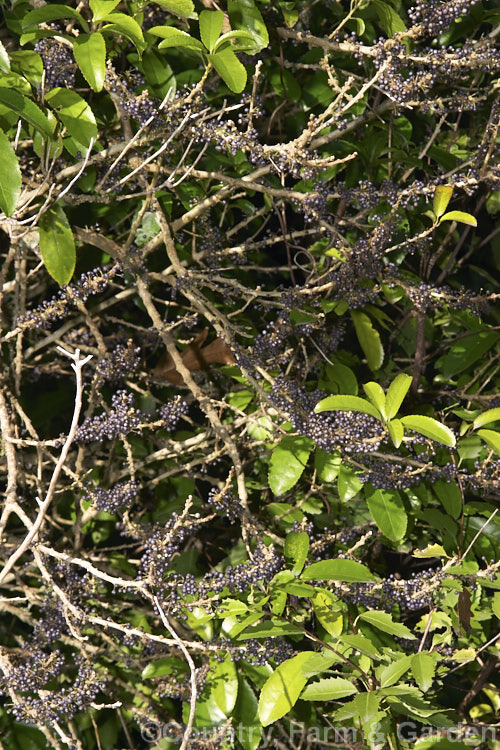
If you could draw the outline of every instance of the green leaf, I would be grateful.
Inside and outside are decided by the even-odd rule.
[[[466,224],[472,226],[477,227],[477,222],[476,218],[472,215],[468,213],[456,210],[448,212],[441,216],[439,223],[441,223],[444,221],[455,221]]]
[[[0,72],[7,74],[10,73],[11,68],[9,56],[4,46],[0,40]]]
[[[55,88],[48,92],[45,97],[46,102],[52,106],[57,116],[65,126],[70,137],[63,140],[66,147],[74,156],[79,150],[82,154],[89,148],[91,139],[97,139],[97,126],[94,114],[86,101],[73,90],[64,88]]]
[[[159,49],[180,46],[198,50],[203,52],[205,49],[202,43],[184,31],[168,26],[156,26],[149,29],[148,33],[161,37],[163,41],[159,45]]]
[[[366,400],[356,396],[344,395],[334,395],[321,400],[316,405],[314,411],[318,413],[325,411],[355,411],[368,414],[381,421],[382,417],[379,411],[373,404]]]
[[[306,561],[310,543],[308,534],[305,532],[295,532],[291,531],[285,539],[284,552],[286,558],[293,563],[292,572],[297,575],[301,572],[305,562]]]
[[[386,397],[386,403],[387,419],[391,420],[395,417],[411,385],[412,377],[404,373],[399,373],[389,386]]]
[[[247,73],[244,66],[230,49],[225,49],[208,56],[210,61],[215,69],[219,74],[229,88],[235,93],[241,93],[245,87],[247,79]]]
[[[462,496],[460,490],[456,481],[447,482],[443,479],[438,479],[433,483],[433,488],[448,514],[457,520],[462,512]]]
[[[451,199],[453,191],[453,186],[448,186],[440,185],[436,187],[433,200],[433,211],[437,218],[439,218],[444,214],[449,203]]]
[[[123,13],[115,12],[110,12],[101,20],[110,22],[107,26],[102,27],[101,31],[112,31],[123,35],[129,39],[140,53],[144,50],[146,46],[141,28],[137,22],[131,17]]]
[[[181,17],[188,18],[196,17],[193,0],[155,0],[156,4]]]
[[[81,14],[69,6],[52,3],[48,3],[27,13],[22,20],[22,26],[24,30],[33,26],[38,26],[42,23],[48,23],[60,18],[70,18],[76,20],[87,33],[89,31],[88,24]]]
[[[410,669],[411,659],[411,655],[405,655],[386,665],[381,666],[376,669],[376,676],[380,683],[381,688],[387,687],[394,684],[396,682]]]
[[[500,433],[492,430],[487,430],[481,429],[477,433],[486,443],[493,451],[500,455]]]
[[[225,48],[236,50],[248,50],[253,49],[253,39],[249,32],[243,31],[230,31],[219,37],[213,50],[215,52]]]
[[[455,447],[456,441],[453,433],[449,428],[432,418],[420,415],[411,415],[400,418],[405,428],[411,429],[435,441],[451,447]]]
[[[330,559],[310,564],[305,568],[300,577],[303,580],[334,580],[344,582],[367,582],[377,580],[367,567],[357,561],[348,559]]]
[[[413,551],[413,556],[419,558],[447,557],[448,557],[442,545],[436,544],[429,544],[426,548],[422,550],[417,550],[419,549]]]
[[[91,34],[82,34],[73,41],[73,51],[75,59],[84,77],[95,92],[102,91],[105,77],[106,55],[106,45],[103,37],[98,31]]]
[[[386,418],[386,397],[383,389],[377,382],[368,382],[363,385],[363,388],[367,396],[371,402],[380,413],[385,420]]]
[[[367,359],[368,364],[371,370],[375,371],[381,367],[384,357],[384,352],[378,331],[373,326],[371,320],[365,313],[357,310],[351,310],[350,314],[354,324],[359,343]]]
[[[321,589],[310,597],[315,616],[327,633],[335,637],[339,637],[343,631],[343,615],[339,608],[340,605],[335,595],[327,590]]]
[[[254,40],[254,47],[256,53],[269,44],[269,36],[261,14],[253,0],[228,0],[227,9],[232,29],[248,31],[252,36]]]
[[[373,4],[375,8],[380,24],[388,37],[392,37],[397,33],[406,31],[406,27],[403,21],[389,3],[381,0],[373,0]]]
[[[270,459],[268,476],[270,488],[275,495],[279,495],[283,494],[292,488],[296,483],[302,474],[304,470],[313,446],[313,441],[309,438],[302,436],[285,436],[274,450]]]
[[[175,657],[163,657],[158,659],[152,659],[143,670],[141,674],[142,679],[149,679],[153,677],[159,677],[167,674],[171,674],[174,669],[185,669],[185,663],[181,660]]]
[[[208,10],[202,10],[199,16],[199,24],[201,40],[206,48],[212,53],[221,33],[224,19],[224,13],[219,10],[210,11]]]
[[[314,464],[319,482],[333,482],[338,476],[341,465],[341,456],[336,452],[332,454],[322,449],[316,448],[314,460]]]
[[[294,706],[308,679],[303,670],[307,663],[316,654],[309,652],[303,652],[279,665],[263,686],[259,700],[259,717],[263,726],[267,726],[281,718]]]
[[[337,486],[340,498],[344,503],[356,496],[362,487],[362,484],[354,470],[341,464],[337,480]]]
[[[427,652],[423,651],[415,654],[411,657],[411,671],[419,688],[425,693],[432,685],[434,677],[436,665],[436,660]]]
[[[93,20],[94,24],[98,23],[101,21],[114,10],[117,5],[119,5],[120,0],[90,0],[89,5],[93,15]]]
[[[258,701],[251,687],[246,679],[240,673],[239,678],[239,686],[237,702],[233,715],[238,727],[238,740],[245,750],[257,750],[260,744],[262,732],[262,728],[258,715]]]
[[[377,526],[384,536],[393,541],[399,541],[404,538],[407,527],[407,514],[402,500],[400,494],[397,490],[384,490],[378,489],[371,496],[367,498],[367,504],[371,514]]]
[[[387,423],[387,427],[392,441],[395,447],[398,448],[403,440],[404,434],[404,429],[402,424],[399,419],[393,419]]]
[[[409,629],[405,625],[394,622],[390,614],[386,612],[371,610],[360,614],[357,619],[367,622],[377,628],[391,635],[404,638],[415,639],[415,637]]]
[[[357,693],[357,689],[349,680],[341,678],[325,678],[306,686],[306,687],[300,695],[300,699],[316,701],[337,700]]]
[[[340,643],[346,645],[355,649],[361,653],[366,655],[373,659],[380,659],[380,653],[370,640],[364,636],[359,634],[354,635],[343,635],[339,640]]]
[[[53,131],[47,118],[35,103],[25,96],[16,91],[4,87],[0,87],[0,103],[10,109],[19,117],[23,119],[42,133],[52,139]]]
[[[485,330],[481,330],[466,338],[452,345],[448,353],[437,361],[437,364],[441,369],[442,374],[447,378],[462,372],[467,369],[478,360],[498,342],[500,337],[497,331]]]
[[[222,663],[213,659],[210,664],[211,668],[207,681],[210,688],[210,697],[213,698],[216,704],[221,711],[229,717],[236,703],[238,691],[238,682],[236,666],[228,654]]]
[[[495,407],[497,408],[490,409],[484,412],[474,419],[472,426],[474,430],[479,428],[486,424],[499,420],[500,422],[500,407]]]
[[[56,204],[48,209],[40,218],[38,224],[39,232],[40,250],[44,264],[49,274],[61,285],[68,284],[73,274],[76,261],[75,243],[72,232],[65,214],[62,208]]]
[[[6,216],[11,216],[16,208],[21,193],[22,181],[21,173],[17,157],[7,136],[0,129],[0,162],[1,166],[0,173],[0,208]]]
[[[328,389],[334,393],[354,395],[358,395],[358,383],[355,375],[351,368],[339,363],[332,364],[334,365],[328,364],[325,367],[325,379],[328,384]],[[330,384],[331,384],[335,387],[331,388]]]

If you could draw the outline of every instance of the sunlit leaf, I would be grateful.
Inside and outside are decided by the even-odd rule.
[[[420,415],[410,415],[401,418],[401,422],[405,427],[413,430],[435,441],[451,447],[455,447],[456,441],[455,436],[451,430],[443,424],[432,418]]]
[[[300,577],[303,580],[335,580],[345,582],[365,582],[377,580],[376,578],[366,566],[354,560],[344,559],[331,559],[313,563],[305,568]]]
[[[359,343],[367,359],[368,364],[371,370],[378,370],[381,366],[384,359],[384,351],[378,331],[373,326],[371,319],[364,313],[358,310],[351,310],[350,312],[355,328]]]
[[[301,436],[285,436],[274,450],[271,457],[269,465],[269,486],[275,495],[279,495],[283,494],[292,488],[299,479],[304,470],[313,446],[313,441],[309,438]]]
[[[444,214],[452,196],[453,190],[453,186],[440,185],[436,187],[433,200],[433,211],[437,218],[439,218]]]
[[[83,75],[94,91],[101,91],[103,87],[105,77],[106,57],[106,48],[104,39],[99,32],[95,32],[89,35],[83,33],[73,41],[73,50],[76,61]]]

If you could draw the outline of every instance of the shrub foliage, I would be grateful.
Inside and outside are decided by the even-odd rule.
[[[499,315],[500,236],[495,223],[500,210],[498,40],[500,9],[498,1],[378,0],[221,0],[92,0],[45,3],[4,2],[0,41],[1,423],[4,496],[1,517],[1,746],[5,748],[192,748],[325,747],[328,743],[359,748],[494,747],[496,624],[500,608],[498,485],[500,476]]]

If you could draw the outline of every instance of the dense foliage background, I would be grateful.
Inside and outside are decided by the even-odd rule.
[[[195,0],[89,0],[59,4],[4,0],[0,42],[1,458],[5,491],[1,518],[0,745],[2,749],[229,748],[498,748],[497,632],[500,604],[498,487],[500,472],[500,266],[499,71],[500,3],[453,0]]]

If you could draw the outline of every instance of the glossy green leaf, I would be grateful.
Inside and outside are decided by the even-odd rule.
[[[309,678],[304,674],[303,668],[311,658],[311,652],[303,652],[279,665],[263,686],[259,700],[259,717],[263,726],[267,726],[281,718],[293,708]]]
[[[325,380],[329,385],[328,390],[341,394],[354,395],[358,395],[358,384],[357,379],[352,369],[347,366],[339,363],[332,364],[326,364],[325,369]]]
[[[379,369],[383,362],[384,356],[384,352],[379,333],[373,326],[370,318],[363,312],[356,310],[351,310],[350,314],[354,324],[359,343],[366,357],[370,369],[374,371]]]
[[[402,424],[399,419],[393,419],[387,423],[387,427],[392,441],[395,447],[398,448],[403,440],[404,434],[404,429]]]
[[[386,400],[386,405],[387,419],[393,419],[396,415],[411,385],[412,377],[404,373],[399,373],[391,383],[387,391]]]
[[[310,597],[316,619],[329,634],[335,637],[339,637],[343,631],[343,615],[340,609],[340,604],[334,594],[326,590],[322,589]]]
[[[94,114],[85,100],[73,90],[65,88],[54,88],[45,95],[46,102],[50,104],[57,116],[67,129],[68,137],[64,140],[64,144],[73,155],[78,151],[85,153],[89,147],[91,139],[97,139],[97,126]]]
[[[436,187],[433,200],[433,211],[437,218],[439,218],[444,214],[452,196],[453,190],[453,186],[440,185]]]
[[[91,34],[82,34],[73,41],[73,51],[75,59],[84,77],[95,92],[101,91],[104,83],[106,69],[106,45],[103,37],[98,31]]]
[[[253,38],[247,31],[231,31],[220,36],[216,43],[213,51],[216,52],[223,49],[233,49],[233,51],[248,50],[253,49]]]
[[[476,218],[472,215],[468,213],[456,210],[448,212],[441,216],[439,224],[445,221],[455,221],[469,225],[477,228],[477,222]]]
[[[325,678],[306,686],[306,687],[300,695],[300,699],[307,700],[318,701],[337,700],[355,694],[357,691],[356,687],[348,680],[341,678]]]
[[[7,136],[0,129],[0,162],[1,166],[0,173],[0,208],[7,217],[12,215],[18,203],[21,192],[22,182],[21,172],[16,154]]]
[[[368,382],[363,385],[363,388],[367,396],[370,401],[380,413],[385,420],[386,417],[386,399],[385,392],[379,384],[375,382]]]
[[[185,668],[186,664],[176,657],[169,656],[151,660],[142,671],[141,676],[144,679],[149,679],[153,677],[159,677],[167,674],[171,674],[174,669]]]
[[[199,16],[199,24],[201,40],[206,48],[211,52],[212,52],[221,33],[224,19],[224,13],[219,10],[210,11],[208,10],[202,10]]]
[[[221,77],[229,88],[235,93],[241,93],[245,87],[247,79],[247,73],[244,66],[230,49],[225,49],[208,56],[210,61],[217,72]]]
[[[314,462],[318,480],[320,482],[334,482],[338,475],[341,465],[341,457],[339,453],[330,453],[322,449],[316,448]]]
[[[120,2],[120,0],[89,0],[89,6],[92,12],[93,16],[93,22],[98,23],[104,19],[110,13],[111,13]]]
[[[380,687],[383,688],[393,685],[410,669],[411,661],[411,655],[405,655],[396,659],[387,665],[382,665],[376,669],[375,675],[380,682]]]
[[[262,733],[262,727],[259,719],[258,710],[258,701],[248,681],[240,674],[239,677],[239,688],[237,701],[233,715],[238,728],[237,733],[238,741],[245,750],[257,750],[260,744]]]
[[[373,3],[381,26],[388,37],[391,37],[398,33],[406,31],[406,27],[403,20],[401,18],[396,12],[389,2],[385,2],[382,0],[374,0]]]
[[[480,429],[477,434],[485,441],[489,448],[490,448],[500,456],[500,433],[492,430],[488,430]]]
[[[356,496],[362,488],[362,483],[354,470],[348,467],[341,465],[337,479],[337,486],[340,498],[344,503]]]
[[[487,352],[499,342],[500,336],[497,331],[487,330],[481,330],[470,336],[459,341],[452,345],[448,353],[437,361],[437,366],[441,368],[442,374],[447,378],[462,372],[467,369],[476,362]]]
[[[378,489],[371,496],[367,498],[367,504],[374,521],[382,534],[392,541],[399,541],[405,537],[408,519],[404,504],[399,492],[396,490],[386,490]]]
[[[437,479],[433,485],[433,489],[442,503],[445,510],[453,518],[458,519],[462,512],[462,497],[459,486],[455,480],[447,482],[443,479]]]
[[[314,410],[317,414],[324,411],[355,411],[365,413],[381,420],[381,415],[378,409],[371,403],[365,399],[356,396],[344,395],[336,395],[332,396],[328,396],[317,403]]]
[[[0,87],[0,104],[5,106],[21,118],[45,135],[52,139],[53,131],[47,118],[36,104],[32,100],[16,91],[4,87]]]
[[[40,250],[44,264],[49,274],[61,285],[68,284],[72,277],[74,271],[76,260],[75,244],[72,232],[65,214],[62,208],[56,204],[48,209],[40,218],[38,224],[39,232]]]
[[[254,40],[255,51],[258,52],[269,44],[269,35],[260,12],[253,0],[228,0],[227,9],[232,29],[242,30],[250,32]]]
[[[8,74],[11,69],[9,56],[2,42],[0,40],[0,72]]]
[[[155,2],[163,8],[181,17],[190,18],[196,16],[193,0],[155,0]]]
[[[353,648],[375,660],[380,658],[380,653],[376,647],[372,643],[370,639],[360,634],[348,635],[343,634],[339,640],[340,643]]]
[[[473,429],[478,429],[478,428],[495,421],[500,421],[500,407],[495,407],[484,412],[474,419],[472,425]]]
[[[62,18],[72,19],[76,20],[85,31],[89,30],[87,22],[81,14],[72,8],[66,5],[61,5],[54,3],[48,3],[29,12],[23,17],[22,22],[23,30],[33,26],[38,26],[42,23],[47,23]]]
[[[238,682],[236,666],[228,653],[223,662],[215,660],[211,660],[211,669],[207,680],[210,690],[210,695],[214,700],[219,709],[227,716],[231,715],[236,702],[238,691]]]
[[[432,418],[420,415],[410,415],[401,418],[401,421],[405,428],[411,429],[437,442],[441,443],[450,447],[454,447],[457,442],[453,433],[449,428]]]
[[[137,22],[130,16],[123,13],[115,12],[111,12],[105,16],[102,20],[108,22],[108,25],[102,27],[101,31],[112,31],[126,36],[134,45],[140,54],[146,46],[141,28]]]
[[[292,562],[293,566],[292,571],[295,575],[301,572],[305,562],[306,561],[310,543],[308,534],[305,532],[295,532],[291,531],[287,536],[285,540],[284,553],[288,561]]]
[[[334,580],[344,582],[367,582],[376,580],[376,578],[365,565],[354,560],[346,559],[331,559],[313,563],[305,568],[300,577],[303,580]]]
[[[149,29],[147,32],[160,37],[163,38],[159,45],[159,49],[170,47],[182,46],[200,51],[204,51],[204,45],[198,40],[188,34],[188,33],[170,26],[156,26]]]
[[[415,639],[415,637],[409,629],[403,624],[394,622],[391,615],[387,612],[371,610],[360,614],[357,619],[367,622],[377,628],[391,635],[403,638]]]
[[[298,481],[304,470],[313,446],[313,441],[309,438],[302,436],[285,436],[274,450],[270,459],[268,476],[270,488],[275,495],[280,495],[290,490]]]
[[[436,667],[436,659],[427,652],[423,651],[415,654],[411,657],[411,671],[419,688],[425,693],[432,685]]]
[[[297,626],[292,623],[285,622],[277,618],[271,618],[271,620],[267,620],[254,626],[249,627],[238,635],[237,640],[245,640],[257,638],[265,638],[269,637],[274,638],[281,636],[299,635],[303,632]],[[231,631],[231,637],[234,638],[233,629]]]

